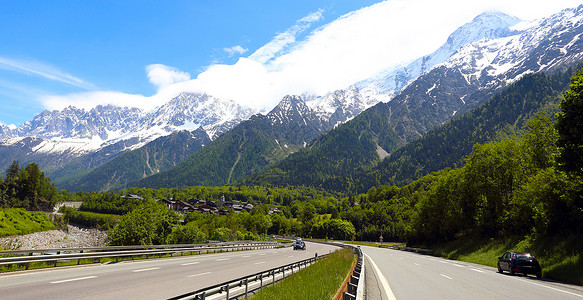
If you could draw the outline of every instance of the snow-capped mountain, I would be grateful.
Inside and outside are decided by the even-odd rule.
[[[392,119],[401,122],[396,129],[405,142],[418,136],[435,126],[442,124],[457,114],[472,109],[485,101],[502,89],[529,73],[551,72],[572,67],[583,60],[583,5],[577,8],[565,10],[547,18],[527,24],[518,24],[523,28],[517,34],[497,39],[483,40],[465,45],[447,60],[433,68],[406,87],[390,103]]]
[[[202,127],[213,138],[223,133],[251,115],[253,110],[241,106],[230,100],[221,100],[205,94],[182,93],[165,104],[152,112],[147,112],[137,108],[119,107],[111,105],[99,106],[89,110],[81,109],[70,106],[62,110],[44,111],[32,120],[15,129],[11,129],[7,126],[3,126],[0,132],[0,138],[9,138],[16,139],[26,137],[34,137],[63,142],[87,143],[89,148],[93,147],[98,148],[123,140],[138,137],[146,142],[182,129],[192,130]]]
[[[325,124],[304,101],[301,96],[285,96],[276,107],[264,116],[271,122],[271,131],[275,137],[297,145],[304,145],[320,135],[328,129]]]
[[[243,107],[231,100],[219,99],[206,94],[182,93],[147,116],[140,129],[147,131],[153,128],[160,128],[167,132],[171,132],[183,129],[192,130],[202,126],[212,139],[225,132],[243,120],[247,119],[254,113],[251,109]]]
[[[504,86],[516,80],[526,73],[548,72],[564,68],[565,65],[571,65],[582,60],[583,56],[583,42],[580,37],[583,32],[583,5],[575,9],[568,9],[552,16],[529,24],[518,34],[499,39],[487,40],[466,45],[447,61],[439,66],[461,73],[468,84],[473,85],[484,85],[483,89],[499,85]]]
[[[356,86],[352,86],[347,89],[335,91],[324,96],[309,100],[307,104],[322,121],[326,125],[326,129],[330,129],[339,124],[347,121],[353,118],[361,112],[377,103],[378,101],[372,98],[365,98]]]
[[[0,147],[6,151],[15,153],[14,159],[24,159],[17,154],[26,154],[27,157],[45,161],[42,165],[46,169],[56,169],[79,157],[104,152],[100,156],[112,158],[123,152],[139,148],[155,139],[180,130],[194,130],[201,127],[212,138],[224,133],[243,120],[248,119],[253,113],[251,109],[243,107],[230,100],[218,99],[205,94],[182,93],[154,111],[147,112],[138,108],[119,107],[111,105],[99,106],[89,110],[69,107],[62,110],[44,111],[32,120],[17,128],[2,126],[0,132]],[[40,159],[42,155],[53,157],[49,160]],[[54,159],[55,155],[61,159]]]
[[[110,105],[104,106],[100,105],[88,111],[70,106],[62,110],[50,111],[46,110],[34,117],[33,121],[29,121],[17,128],[8,128],[8,130],[0,131],[0,138],[11,137],[39,137],[47,139],[56,138],[67,139],[71,138],[76,139],[92,139],[96,136],[102,140],[108,140],[117,136],[115,133],[120,132],[127,132],[136,127],[140,119],[145,115],[144,112],[137,108],[118,107]]]
[[[428,71],[436,65],[445,61],[455,53],[463,46],[469,43],[476,42],[485,39],[496,39],[519,33],[511,28],[520,22],[520,19],[498,12],[486,12],[477,16],[470,22],[462,26],[453,32],[442,46],[432,54],[419,58],[405,66],[401,66],[386,70],[366,80],[356,83],[364,97],[369,102],[388,102],[414,79]]]

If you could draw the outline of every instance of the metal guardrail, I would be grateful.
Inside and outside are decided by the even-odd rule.
[[[123,257],[150,256],[158,255],[160,257],[166,254],[171,255],[197,252],[198,253],[222,250],[220,251],[255,249],[261,249],[282,247],[291,245],[289,243],[273,242],[247,242],[216,243],[218,244],[165,245],[143,246],[129,246],[111,247],[89,248],[73,248],[51,249],[28,250],[8,251],[0,251],[0,255],[6,254],[11,255],[29,255],[27,256],[22,256],[4,257],[0,258],[0,265],[23,264],[27,270],[30,263],[37,262],[54,262],[55,267],[59,261],[65,261],[76,260],[79,265],[81,259],[94,259],[101,263],[101,258],[116,258],[116,261]],[[38,255],[34,255],[34,253],[50,253],[55,252],[58,254]],[[60,254],[67,251],[79,253],[68,253]],[[84,252],[86,251],[97,251],[95,252]],[[107,251],[109,250],[118,250],[116,251]]]
[[[400,250],[412,252],[427,254],[432,252],[432,250],[430,249],[426,249],[409,247],[405,247],[394,245],[382,245],[382,244],[378,246],[381,248],[388,248],[398,250]]]
[[[342,300],[349,300],[362,299],[362,291],[364,284],[363,276],[360,275],[364,272],[364,264],[362,251],[359,247],[355,247],[351,246],[357,255],[357,260],[356,264],[354,268],[349,276],[349,280],[346,284],[346,292],[343,292],[342,296]]]
[[[249,245],[261,243],[272,243],[274,242],[258,241],[236,241],[232,242],[213,242],[194,244],[179,244],[157,245],[140,245],[118,246],[90,247],[62,248],[35,249],[23,250],[4,250],[0,251],[0,255],[32,255],[35,253],[53,253],[60,252],[64,253],[77,252],[101,251],[130,250],[162,249],[174,248],[195,247],[227,246],[232,245]]]
[[[328,254],[320,256],[315,255],[315,257],[264,271],[225,282],[174,297],[167,300],[202,300],[215,295],[225,293],[225,299],[229,300],[235,298],[242,296],[247,299],[248,294],[273,284],[286,278],[286,270],[289,270],[293,274],[296,268],[298,272],[302,268],[314,263],[319,259],[326,257]]]

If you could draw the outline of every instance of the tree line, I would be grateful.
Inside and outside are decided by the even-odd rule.
[[[39,170],[37,164],[32,163],[25,166],[21,166],[18,161],[13,161],[6,171],[4,179],[0,174],[0,203],[3,208],[23,208],[30,211],[51,210],[58,198],[57,188],[51,183],[50,178],[44,176],[44,173]]]

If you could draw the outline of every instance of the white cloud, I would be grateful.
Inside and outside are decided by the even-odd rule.
[[[271,108],[287,94],[297,94],[307,92],[321,94],[345,87],[387,68],[406,63],[419,57],[430,53],[442,45],[453,31],[486,10],[498,10],[525,19],[542,18],[567,7],[575,7],[579,2],[574,0],[534,1],[518,0],[514,1],[500,0],[477,1],[447,0],[393,0],[382,2],[350,13],[309,33],[306,39],[298,41],[298,36],[307,31],[313,23],[322,20],[325,11],[319,10],[299,20],[285,32],[276,34],[271,41],[246,58],[240,58],[234,65],[214,64],[193,79],[186,73],[175,68],[162,65],[151,65],[145,68],[150,82],[159,88],[155,96],[130,95],[117,92],[98,92],[46,97],[42,99],[48,107],[63,107],[68,105],[89,106],[104,102],[125,106],[134,106],[149,109],[161,104],[183,91],[194,91],[205,92],[217,97],[228,98],[255,109]],[[224,51],[240,52],[247,49],[236,46]]]
[[[59,70],[55,67],[36,61],[26,61],[11,59],[4,57],[0,57],[0,69],[8,70],[31,75],[30,74],[48,79],[89,90],[96,88],[93,85],[83,80]]]
[[[185,81],[190,80],[190,74],[182,71],[176,68],[160,64],[152,64],[145,67],[149,81],[159,89],[165,88],[171,85],[176,83]]]
[[[277,55],[281,53],[287,46],[292,45],[296,42],[296,36],[301,33],[310,28],[313,23],[322,19],[324,10],[320,9],[318,11],[311,13],[297,21],[295,25],[294,25],[284,32],[276,35],[274,39],[254,52],[249,58],[264,64]]]
[[[61,109],[71,105],[80,108],[86,108],[86,109],[94,107],[98,105],[105,105],[110,104],[120,106],[154,108],[148,105],[147,97],[140,95],[135,95],[111,91],[97,91],[95,92],[76,93],[65,95],[53,95],[41,97],[41,100],[45,107],[50,110]]]
[[[247,50],[249,49],[243,47],[239,45],[228,48],[224,48],[223,51],[224,51],[231,57],[235,55],[241,55],[249,51]]]

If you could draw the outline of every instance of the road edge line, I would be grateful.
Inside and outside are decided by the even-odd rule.
[[[379,280],[385,291],[386,297],[390,300],[396,300],[396,298],[391,289],[387,280],[381,272],[377,265],[376,264],[372,259],[371,257],[366,254],[364,254],[371,264]]]

